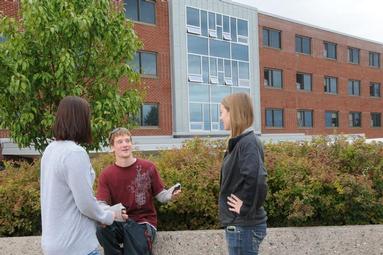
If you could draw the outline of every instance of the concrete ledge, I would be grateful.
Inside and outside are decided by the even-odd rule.
[[[260,254],[265,255],[326,255],[330,254],[349,255],[379,255],[383,254],[383,225],[365,225],[363,226],[319,227],[283,228],[272,228],[268,229],[268,234],[261,246]],[[210,255],[227,254],[225,239],[223,230],[202,230],[200,231],[190,231],[158,232],[158,238],[154,250],[156,255],[174,254],[191,255],[207,254]],[[40,237],[33,236],[31,237],[22,237],[0,238],[0,255],[41,255],[40,241]]]

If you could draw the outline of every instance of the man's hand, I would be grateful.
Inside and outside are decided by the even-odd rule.
[[[126,214],[126,209],[122,209],[121,212],[121,218],[126,221],[129,217],[127,213]]]

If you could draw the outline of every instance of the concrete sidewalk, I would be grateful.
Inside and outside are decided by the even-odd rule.
[[[366,225],[362,226],[320,227],[282,228],[272,228],[268,229],[268,234],[261,246],[260,254],[265,255],[327,255],[331,254],[344,255],[383,255],[383,225]],[[227,254],[225,239],[223,230],[202,230],[200,231],[188,231],[158,232],[158,239],[154,249],[154,255],[171,255],[175,254],[190,255],[220,255]],[[0,238],[0,255],[41,255],[40,241],[40,237],[22,237]]]

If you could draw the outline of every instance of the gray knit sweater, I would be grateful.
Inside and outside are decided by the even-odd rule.
[[[53,141],[46,149],[43,154],[41,162],[41,179],[40,183],[41,193],[42,239],[42,248],[45,255],[86,255],[98,247],[98,242],[96,236],[96,222],[98,222],[109,225],[113,223],[113,216],[112,212],[103,210],[98,204],[92,190],[92,186],[95,178],[95,174],[92,168],[88,154],[84,149],[72,141]]]

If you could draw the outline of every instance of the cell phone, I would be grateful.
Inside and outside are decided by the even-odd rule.
[[[178,183],[171,187],[173,190],[172,189],[172,193],[173,195],[176,191],[181,189],[181,185],[182,184]]]

